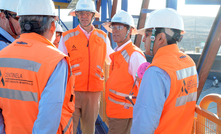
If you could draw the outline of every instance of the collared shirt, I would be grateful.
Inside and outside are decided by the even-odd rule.
[[[157,67],[153,66],[149,68],[148,68],[144,74],[141,83],[139,91],[133,111],[133,120],[131,130],[131,134],[154,134],[155,129],[158,127],[163,108],[165,102],[169,95],[170,91],[170,87],[171,81],[170,77],[167,72]]]
[[[0,26],[0,34],[6,38],[8,40],[12,42],[15,40],[11,35],[2,28]],[[3,41],[0,40],[0,50],[1,50],[7,46],[9,45]]]
[[[134,82],[136,78],[136,75],[138,68],[142,63],[146,62],[146,61],[145,57],[140,54],[140,53],[136,51],[137,52],[133,52],[130,58],[128,70],[130,75],[131,74],[133,76]],[[117,47],[113,50],[118,51],[119,51],[128,44],[131,43],[131,40],[129,40],[121,46],[119,47]]]
[[[79,25],[81,30],[82,30],[85,35],[86,35],[86,36],[88,40],[94,28],[92,25],[92,29],[89,33],[86,31]]]
[[[139,91],[133,111],[133,120],[131,130],[131,134],[154,134],[155,131],[159,124],[164,104],[169,95],[170,91],[171,79],[168,73],[165,71],[155,66],[151,66],[151,67],[147,69],[143,76],[140,87]],[[197,76],[197,84],[199,80]]]
[[[60,123],[62,107],[66,90],[67,81],[68,73],[68,67],[67,63],[65,59],[62,59],[57,65],[55,69],[51,75],[41,95],[41,98],[39,102],[39,111],[32,130],[32,134],[44,134],[48,133],[49,134],[56,133],[58,129]],[[1,111],[0,109],[0,134],[4,134],[4,123]]]
[[[105,60],[108,65],[110,65],[111,60],[109,56],[110,54],[114,52],[115,51],[111,48],[110,43],[110,41],[107,35],[106,40],[106,55]],[[64,54],[68,55],[67,49],[64,42],[63,36],[62,35],[59,43],[58,49],[64,53]],[[90,32],[88,33],[84,30],[82,30],[84,29],[80,27],[81,29],[84,33],[86,36],[88,40],[89,38],[91,34],[91,33],[93,30]]]

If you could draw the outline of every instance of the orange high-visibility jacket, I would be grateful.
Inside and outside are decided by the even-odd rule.
[[[21,35],[19,39],[16,40],[10,45],[0,52],[0,58],[1,64],[0,69],[1,77],[0,90],[1,93],[0,98],[0,109],[2,109],[2,114],[4,118],[5,130],[6,134],[28,134],[32,133],[33,126],[36,119],[37,119],[39,102],[41,98],[41,94],[43,91],[47,83],[49,78],[53,72],[56,66],[61,59],[66,58],[69,63],[69,58],[62,53],[52,44],[46,39],[39,35],[35,33],[27,33]],[[63,105],[62,110],[61,120],[58,133],[61,134],[63,130],[64,134],[70,134],[72,126],[72,114],[74,111],[74,90],[73,86],[74,82],[74,77],[71,73],[69,68],[68,80],[66,92]]]
[[[134,45],[133,46],[132,41],[119,51],[115,52],[110,55],[110,57],[112,61],[110,67],[109,77],[106,84],[106,113],[108,117],[113,118],[132,118],[133,106],[130,102],[124,98],[129,96],[131,89],[133,94],[133,96],[137,96],[138,92],[137,86],[134,86],[133,90],[132,90],[133,84],[134,82],[133,77],[128,71],[130,56],[131,58],[132,53],[136,51],[141,53],[144,57],[144,55],[140,49]],[[134,104],[135,103],[135,99],[133,99]]]
[[[197,73],[195,64],[193,60],[187,55],[181,52],[179,52],[179,48],[176,44],[172,44],[159,49],[153,59],[152,64],[148,67],[156,66],[162,69],[168,73],[171,79],[170,94],[165,102],[160,120],[159,124],[156,130],[155,129],[155,134],[177,134],[175,133],[184,134],[190,134],[192,129],[193,122],[197,95]]]
[[[68,31],[63,33],[63,37],[65,44],[66,47],[71,60],[71,64],[72,72],[75,74],[76,78],[75,91],[102,91],[103,89],[103,82],[104,78],[103,73],[103,66],[105,61],[106,51],[106,34],[102,31],[94,28],[94,29],[91,34],[89,40],[87,38],[78,25],[77,27]]]

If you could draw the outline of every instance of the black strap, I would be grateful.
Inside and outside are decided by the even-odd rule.
[[[9,44],[13,43],[7,39],[2,35],[0,33],[0,41],[3,41],[8,44]]]

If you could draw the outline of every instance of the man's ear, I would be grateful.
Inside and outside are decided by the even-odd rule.
[[[131,37],[132,35],[133,28],[131,26],[129,33],[128,33],[128,37]],[[128,32],[128,30],[126,31]]]
[[[54,20],[51,24],[51,29],[50,29],[52,33],[54,33],[56,29],[56,24]]]
[[[165,33],[161,33],[157,35],[157,41],[159,45],[165,44],[164,43],[166,40],[166,34]]]

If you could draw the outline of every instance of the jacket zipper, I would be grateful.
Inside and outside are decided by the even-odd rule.
[[[89,83],[90,69],[90,54],[89,43],[89,39],[87,44],[88,50],[88,59],[89,57],[88,61],[89,60],[88,73],[88,80],[87,87],[87,91],[89,91]]]

